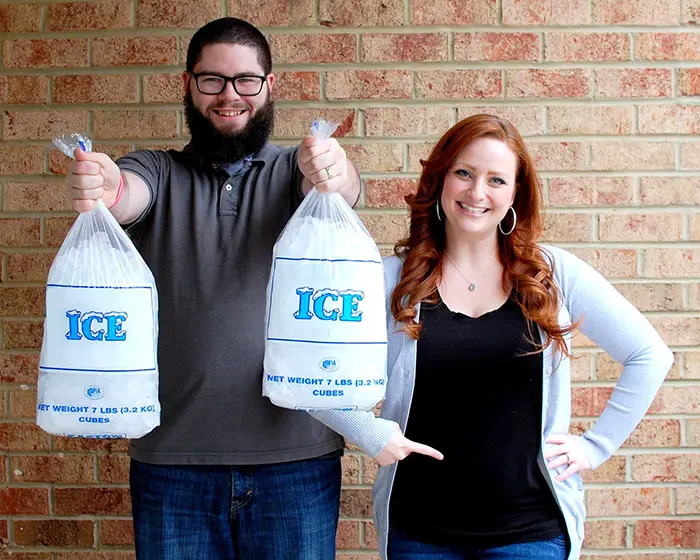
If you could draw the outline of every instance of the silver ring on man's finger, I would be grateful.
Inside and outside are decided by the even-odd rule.
[[[327,166],[325,169],[326,174],[327,176],[326,180],[328,180],[332,178],[332,175],[330,171],[331,166]]]

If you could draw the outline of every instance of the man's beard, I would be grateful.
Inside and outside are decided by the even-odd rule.
[[[223,162],[236,162],[248,155],[253,155],[259,152],[268,140],[274,124],[274,103],[270,98],[257,109],[243,129],[230,132],[223,132],[217,129],[206,116],[195,107],[189,91],[185,99],[185,112],[186,122],[191,134],[191,145],[202,157],[210,161]]]

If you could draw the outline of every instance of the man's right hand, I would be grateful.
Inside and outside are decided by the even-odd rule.
[[[374,459],[376,460],[381,467],[388,466],[405,458],[412,453],[417,453],[431,457],[441,461],[444,457],[442,453],[431,447],[406,439],[397,423],[390,439],[387,444]]]
[[[66,182],[73,209],[82,213],[93,209],[97,201],[101,199],[108,208],[114,203],[121,178],[119,169],[115,162],[106,154],[97,152],[86,152],[77,148],[74,153],[75,160],[71,162],[66,178]]]

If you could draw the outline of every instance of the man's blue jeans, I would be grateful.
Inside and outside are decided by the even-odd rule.
[[[341,472],[340,457],[335,455],[315,459],[261,466],[185,466],[151,465],[131,460],[130,481],[137,558],[141,560],[331,560],[335,558],[335,539],[339,510]]]
[[[388,556],[389,560],[567,560],[569,546],[568,538],[564,535],[551,539],[509,545],[500,547],[484,549],[476,549],[454,546],[439,546],[423,542],[396,528],[391,528],[389,535],[389,546]]]

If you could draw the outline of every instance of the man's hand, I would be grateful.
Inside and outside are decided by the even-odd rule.
[[[314,136],[307,136],[301,142],[298,153],[298,164],[302,173],[311,185],[316,187],[319,192],[332,192],[339,191],[348,184],[348,163],[345,151],[334,138],[319,142]]]
[[[65,182],[67,186],[73,209],[79,212],[86,212],[92,210],[98,200],[102,200],[105,206],[109,207],[114,203],[120,182],[120,170],[114,161],[104,153],[94,152],[86,152],[77,148],[74,154],[76,159],[70,163]]]
[[[396,462],[405,458],[412,453],[417,453],[431,457],[441,461],[444,457],[442,453],[431,447],[411,441],[404,436],[398,424],[396,424],[392,436],[387,444],[374,459],[375,459],[381,467],[388,466]]]

